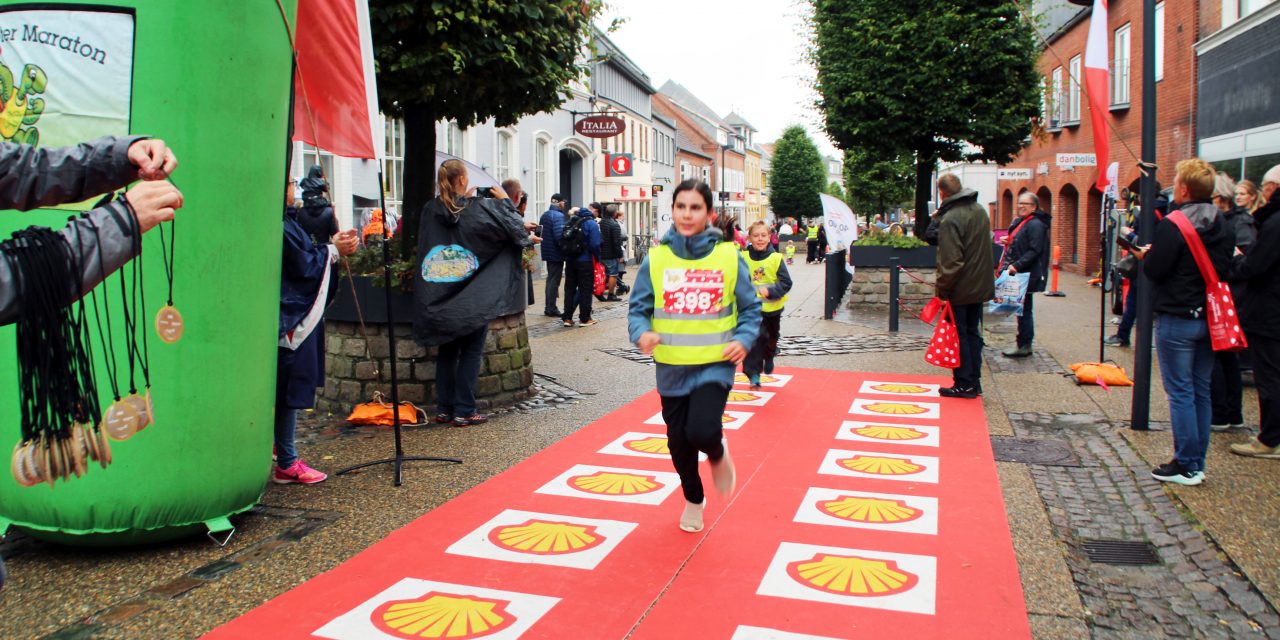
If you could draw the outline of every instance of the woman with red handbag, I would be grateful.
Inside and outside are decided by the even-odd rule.
[[[1219,211],[1210,200],[1215,184],[1215,169],[1197,157],[1177,163],[1174,193],[1177,210],[1158,222],[1151,248],[1134,252],[1143,262],[1144,272],[1154,285],[1154,310],[1157,316],[1156,349],[1163,383],[1169,403],[1174,441],[1174,458],[1150,472],[1155,479],[1185,485],[1196,485],[1203,482],[1212,414],[1210,391],[1214,354],[1207,315],[1206,293],[1227,270],[1235,242]],[[1211,271],[1208,284],[1195,253],[1206,254]]]

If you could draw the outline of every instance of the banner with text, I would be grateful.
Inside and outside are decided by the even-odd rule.
[[[1056,164],[1061,167],[1092,166],[1097,166],[1097,158],[1096,154],[1090,153],[1058,153],[1056,156]]]

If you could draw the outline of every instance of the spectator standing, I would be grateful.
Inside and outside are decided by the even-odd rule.
[[[1247,443],[1230,445],[1232,453],[1245,456],[1280,460],[1280,317],[1275,313],[1280,307],[1280,214],[1280,164],[1268,170],[1263,178],[1261,196],[1265,203],[1254,213],[1258,228],[1258,237],[1251,252],[1234,257],[1231,266],[1232,279],[1246,282],[1249,293],[1238,308],[1242,326],[1245,331],[1253,361],[1255,385],[1257,390],[1260,413],[1260,432],[1257,438]]]
[[[818,246],[817,261],[820,262],[825,262],[825,258],[828,248],[828,240],[824,223],[818,223],[817,228],[818,228],[817,235]]]
[[[605,270],[607,278],[605,297],[597,298],[603,301],[617,301],[621,299],[616,295],[616,287],[623,253],[622,248],[622,229],[618,219],[617,204],[609,204],[604,207],[604,211],[599,223],[601,236],[600,258]]]
[[[1256,215],[1257,210],[1263,206],[1267,201],[1266,197],[1262,196],[1257,185],[1249,180],[1243,180],[1237,184],[1235,200],[1236,204],[1247,211],[1251,215]],[[1256,226],[1260,226],[1259,222]]]
[[[818,226],[815,224],[811,224],[806,231],[806,263],[811,264],[819,260],[818,249]]]
[[[1190,222],[1220,277],[1227,274],[1234,245],[1234,236],[1219,211],[1210,200],[1214,192],[1215,174],[1213,167],[1201,159],[1193,158],[1177,163],[1173,199],[1178,207],[1156,225],[1153,244],[1147,249],[1134,252],[1143,260],[1142,269],[1153,284],[1156,319],[1156,350],[1163,384],[1169,402],[1175,453],[1174,459],[1151,470],[1151,476],[1158,480],[1185,485],[1196,485],[1203,482],[1212,413],[1210,390],[1214,359],[1205,314],[1206,286],[1188,245],[1178,228],[1169,218],[1180,213]]]
[[[1029,273],[1027,292],[1024,298],[1022,314],[1017,319],[1017,336],[1015,346],[1002,352],[1004,356],[1014,358],[1031,356],[1034,336],[1033,293],[1044,292],[1048,266],[1051,216],[1040,209],[1038,196],[1030,192],[1024,192],[1019,197],[1016,211],[1018,217],[1011,226],[1007,237],[1007,248],[1002,258],[1001,266],[1010,276],[1020,273]]]
[[[315,244],[327,244],[333,236],[339,232],[339,226],[332,206],[328,196],[329,188],[325,179],[322,166],[317,164],[311,167],[307,178],[302,181],[303,205],[300,209],[294,210],[295,219]],[[287,199],[292,190],[287,191]]]
[[[1243,388],[1239,352],[1219,351],[1214,353],[1214,363],[1211,381],[1212,414],[1211,430],[1216,431],[1243,427]],[[1212,200],[1221,213],[1228,228],[1234,235],[1236,248],[1245,253],[1249,252],[1256,239],[1257,232],[1254,218],[1248,211],[1236,203],[1237,186],[1226,173],[1219,172],[1215,179],[1215,187]],[[1241,282],[1232,287],[1232,293],[1237,305],[1241,305],[1247,294],[1247,285]]]
[[[951,303],[959,337],[959,367],[953,370],[953,386],[939,389],[940,396],[956,398],[976,398],[982,394],[980,377],[981,373],[983,339],[981,334],[982,308],[994,295],[994,286],[990,224],[987,212],[977,201],[978,192],[963,187],[958,177],[949,173],[938,178],[937,186],[942,202],[926,233],[926,241],[938,247],[936,278],[937,297]]]
[[[789,236],[794,234],[794,230],[788,219],[784,219],[781,224],[777,231],[780,236]]]
[[[566,263],[564,296],[565,307],[561,317],[564,328],[570,328],[574,326],[573,316],[575,309],[579,309],[579,325],[588,326],[598,323],[592,317],[592,307],[594,283],[593,260],[599,260],[602,244],[600,224],[594,219],[590,208],[582,207],[567,225],[577,227],[582,239],[582,250],[573,256],[563,251]]]
[[[567,218],[563,209],[565,205],[563,196],[557,193],[552,195],[548,210],[542,214],[539,223],[541,230],[540,236],[543,240],[541,244],[542,258],[546,265],[547,273],[544,294],[545,305],[544,316],[557,317],[562,313],[557,307],[557,299],[566,259],[559,250],[559,243]]]

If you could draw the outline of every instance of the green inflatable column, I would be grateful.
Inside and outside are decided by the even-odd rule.
[[[14,117],[12,102],[0,111],[0,138],[38,141],[39,146],[59,146],[107,134],[143,134],[165,139],[180,160],[173,179],[186,198],[176,224],[174,303],[185,319],[185,335],[174,345],[158,340],[153,321],[168,292],[158,229],[144,238],[143,267],[147,309],[140,321],[149,335],[151,391],[156,422],[127,441],[111,443],[115,462],[104,470],[93,463],[84,477],[24,489],[5,468],[0,480],[0,533],[11,524],[41,538],[84,544],[127,544],[171,538],[207,529],[226,529],[228,516],[247,510],[259,500],[268,477],[272,436],[283,195],[290,105],[292,56],[281,6],[271,0],[218,0],[214,2],[177,2],[170,0],[77,1],[73,3],[0,4],[0,61],[17,78],[28,78],[27,65],[36,66],[46,82],[30,85],[24,113]],[[20,438],[14,329],[0,328],[0,449],[7,455]],[[0,211],[0,237],[32,224],[61,228],[73,210],[43,210],[25,213]],[[128,367],[124,360],[119,281],[110,280],[121,384],[127,394]],[[98,387],[105,407],[113,400],[98,344]],[[291,22],[297,0],[283,0]]]

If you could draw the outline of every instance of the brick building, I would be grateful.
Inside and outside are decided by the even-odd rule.
[[[672,103],[667,96],[659,93],[652,96],[653,111],[675,123],[676,137],[675,180],[679,182],[691,178],[696,178],[712,184],[715,171],[715,159],[709,150],[717,147],[716,142],[692,121],[692,117],[682,109]]]
[[[1038,194],[1043,208],[1053,214],[1052,244],[1061,247],[1062,269],[1078,273],[1096,273],[1100,263],[1100,222],[1102,195],[1094,186],[1102,167],[1057,165],[1058,154],[1091,154],[1095,148],[1088,101],[1083,89],[1083,62],[1092,8],[1065,9],[1062,2],[1054,2],[1045,14],[1053,18],[1043,28],[1048,45],[1040,57],[1039,68],[1045,79],[1044,127],[1006,168],[1031,169],[1032,179],[998,182],[999,202],[992,221],[995,227],[1006,228],[1013,218],[1016,196],[1025,190]],[[1200,2],[1161,2],[1157,4],[1157,180],[1164,186],[1171,185],[1176,161],[1196,155],[1196,44],[1203,25],[1197,12]],[[1139,0],[1110,0],[1107,31],[1110,42],[1111,83],[1107,99],[1111,161],[1119,163],[1119,185],[1137,192],[1139,180],[1138,164],[1141,147],[1143,2]]]

